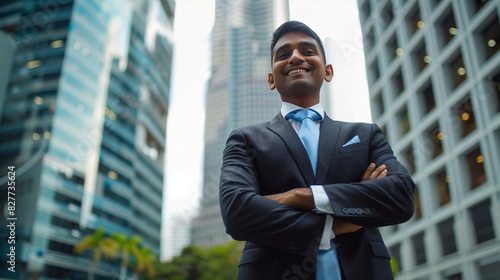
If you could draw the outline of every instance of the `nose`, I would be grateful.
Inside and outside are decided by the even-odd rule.
[[[289,58],[289,63],[291,64],[299,62],[304,61],[304,57],[302,55],[299,50],[296,49],[292,51],[292,53]]]

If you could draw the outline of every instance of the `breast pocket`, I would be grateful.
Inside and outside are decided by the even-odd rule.
[[[362,176],[369,164],[369,142],[361,142],[353,144],[344,147],[338,148],[338,152],[336,160],[334,157],[335,170],[334,172],[338,175],[338,179],[342,182],[359,182]]]
[[[338,148],[338,151],[340,155],[344,155],[347,153],[361,152],[368,149],[368,142],[364,141],[366,142],[362,142],[349,145],[344,147]],[[365,152],[366,154],[366,151]]]

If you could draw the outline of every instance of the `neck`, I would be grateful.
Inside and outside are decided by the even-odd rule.
[[[287,102],[303,108],[308,108],[313,106],[319,103],[319,99],[309,100],[300,99],[298,100],[284,100],[282,101]]]

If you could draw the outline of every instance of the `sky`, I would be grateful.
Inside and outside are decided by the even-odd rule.
[[[164,197],[166,205],[163,215],[165,222],[170,215],[181,215],[187,218],[196,214],[202,183],[203,159],[204,117],[205,112],[204,103],[207,82],[210,76],[210,31],[213,25],[215,0],[177,0],[174,27],[174,49],[172,87],[167,132],[166,187]],[[290,0],[290,18],[304,22],[317,32],[322,39],[330,38],[340,55],[327,59],[334,65],[335,77],[330,85],[333,92],[333,118],[350,121],[370,121],[362,43],[357,10],[356,0]],[[263,73],[263,78],[267,78],[267,73]],[[342,106],[337,106],[339,99]]]

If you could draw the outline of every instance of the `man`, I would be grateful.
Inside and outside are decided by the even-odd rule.
[[[390,146],[376,124],[335,122],[325,114],[320,103],[320,89],[324,81],[330,82],[334,75],[332,65],[327,64],[322,43],[317,34],[302,22],[287,21],[274,32],[271,46],[272,56],[272,72],[268,74],[268,83],[271,90],[277,89],[283,102],[281,112],[269,122],[234,130],[228,138],[224,152],[220,184],[220,208],[227,232],[235,239],[247,241],[240,260],[238,279],[259,280],[294,279],[376,279],[385,280],[393,278],[389,262],[390,256],[377,227],[401,223],[410,219],[413,213],[413,196],[415,185],[407,171],[396,159]],[[319,132],[319,140],[311,141],[301,137],[300,129],[306,123],[294,117],[300,112],[314,112],[316,132],[308,132],[309,136]],[[320,147],[309,149],[308,145],[315,142]],[[339,267],[337,272],[327,271],[333,267]]]

